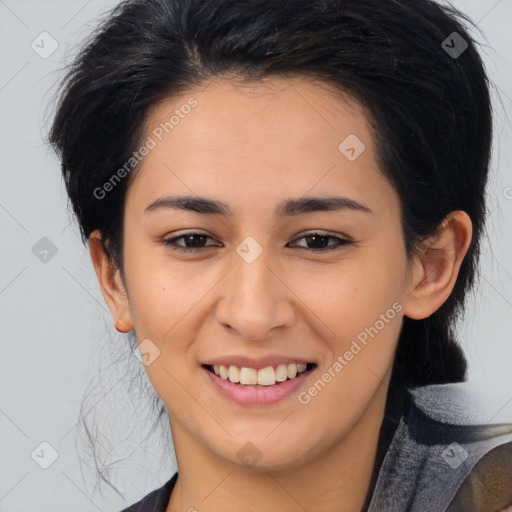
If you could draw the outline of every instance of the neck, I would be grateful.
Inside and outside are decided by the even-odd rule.
[[[315,510],[315,512],[352,512],[362,510],[370,485],[376,457],[380,431],[386,403],[386,391],[382,385],[365,412],[347,435],[341,438],[327,450],[313,458],[298,462],[291,468],[275,470],[264,470],[248,467],[228,461],[197,442],[181,425],[171,421],[171,426],[179,471],[179,476],[169,502],[166,512],[188,511],[193,512],[222,512],[234,510],[244,510],[255,512],[286,510],[293,511]]]

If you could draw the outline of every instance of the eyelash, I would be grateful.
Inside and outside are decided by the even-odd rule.
[[[344,246],[353,244],[354,242],[350,240],[330,235],[328,235],[316,232],[311,232],[294,240],[294,242],[301,239],[316,236],[323,238],[334,239],[339,242],[334,247],[317,249],[304,247],[298,247],[301,249],[315,253],[323,253],[339,249]],[[190,248],[176,245],[176,241],[186,237],[195,236],[200,236],[210,238],[210,236],[202,233],[190,232],[191,233],[186,233],[179,236],[163,240],[166,246],[170,246],[171,250],[186,253],[196,253],[200,252],[207,247],[213,247],[213,245],[195,248]]]

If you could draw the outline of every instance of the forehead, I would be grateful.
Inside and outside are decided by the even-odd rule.
[[[264,79],[260,82],[242,84],[227,80],[213,80],[203,86],[163,101],[151,109],[146,124],[146,133],[150,133],[173,118],[173,114],[181,114],[179,121],[164,136],[171,145],[171,141],[193,144],[197,149],[213,152],[217,147],[220,151],[228,145],[232,151],[239,144],[239,151],[232,156],[261,149],[261,143],[268,143],[270,151],[279,148],[283,151],[316,148],[315,153],[337,151],[339,142],[354,131],[370,146],[368,123],[363,109],[355,99],[325,83],[301,77]],[[198,105],[191,109],[185,108],[193,96]],[[229,158],[230,154],[222,154],[222,158]],[[183,108],[188,114],[179,113]]]
[[[166,188],[223,198],[232,191],[238,198],[258,194],[259,199],[275,196],[301,196],[314,187],[320,194],[341,186],[345,192],[361,197],[390,187],[378,168],[367,115],[357,101],[324,83],[296,77],[292,78],[275,78],[244,85],[227,80],[215,80],[167,99],[152,108],[146,120],[144,139],[151,138],[155,146],[142,161],[129,193],[145,201],[163,194]]]

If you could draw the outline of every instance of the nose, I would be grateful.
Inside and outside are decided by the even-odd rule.
[[[284,283],[277,266],[272,264],[264,251],[254,262],[248,263],[241,259],[235,261],[234,268],[227,275],[223,290],[223,295],[217,307],[216,316],[218,322],[238,337],[252,341],[263,341],[273,335],[277,330],[291,327],[295,319],[295,311],[293,303],[293,294]]]

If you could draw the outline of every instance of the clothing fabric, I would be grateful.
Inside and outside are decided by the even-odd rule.
[[[497,512],[511,504],[509,497],[512,484],[512,464],[504,465],[501,473],[506,485],[498,478],[489,478],[490,472],[495,473],[499,468],[496,463],[509,453],[512,446],[512,424],[473,424],[478,415],[478,405],[459,383],[422,387],[410,392],[404,403],[403,412],[393,438],[380,469],[368,512],[455,512],[459,511],[472,512]],[[492,469],[491,464],[477,464],[490,450],[495,450],[490,462],[494,461],[496,467]],[[478,499],[483,503],[483,508],[476,508]],[[474,491],[473,496],[469,490],[472,486]]]
[[[466,389],[464,383],[426,386],[389,395],[385,415],[380,434],[379,445],[370,488],[362,512],[498,512],[512,504],[512,424],[487,424],[479,420],[479,404]],[[136,503],[120,512],[165,512],[167,506],[178,477],[177,471],[163,486],[153,491]]]
[[[138,502],[122,510],[121,512],[165,512],[172,492],[176,483],[178,476],[178,471],[163,486],[151,492]]]

